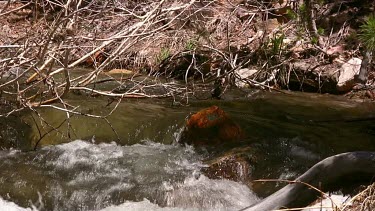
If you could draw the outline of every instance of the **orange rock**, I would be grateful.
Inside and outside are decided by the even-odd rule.
[[[202,110],[194,114],[188,119],[183,133],[181,138],[182,142],[195,145],[206,145],[218,143],[222,143],[231,142],[235,141],[239,139],[243,136],[242,130],[223,110],[216,106],[212,106]]]
[[[212,106],[210,107],[202,110],[193,115],[188,119],[187,123],[187,127],[191,129],[194,128],[200,128],[200,129],[212,127],[216,125],[221,124],[227,119],[227,116],[223,110],[216,106]]]

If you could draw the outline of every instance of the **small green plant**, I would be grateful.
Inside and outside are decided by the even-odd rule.
[[[297,26],[296,24],[297,30],[296,32],[297,40],[303,40],[303,39],[305,36],[305,29],[303,25],[302,24],[298,24]]]
[[[271,40],[271,49],[273,54],[275,55],[279,54],[282,48],[282,46],[285,36],[284,34],[278,34],[274,36]]]
[[[287,19],[288,17],[290,20],[294,20],[297,19],[297,15],[293,10],[288,8],[286,12]]]
[[[189,39],[186,43],[185,45],[185,49],[189,51],[190,51],[194,50],[197,46],[197,40],[193,39]]]
[[[316,37],[311,37],[311,43],[315,45],[319,43],[319,39]]]
[[[365,24],[364,24],[360,27],[360,31],[359,38],[360,40],[369,51],[374,52],[375,50],[375,16],[370,16],[367,20]]]
[[[318,30],[317,31],[319,35],[324,35],[325,31],[323,28],[318,28]]]
[[[163,47],[160,51],[156,58],[158,63],[160,63],[165,60],[170,56],[170,49],[168,48]]]
[[[303,23],[306,21],[307,17],[307,8],[305,4],[303,2],[299,7],[298,13],[299,21],[301,21]]]
[[[306,5],[303,3],[302,3],[299,8],[299,10],[301,14],[305,14],[306,12]]]

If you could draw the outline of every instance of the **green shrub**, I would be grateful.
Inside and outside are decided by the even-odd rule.
[[[297,19],[297,15],[292,9],[288,8],[286,12],[286,15],[289,19],[293,20]]]
[[[375,16],[370,16],[367,20],[365,24],[364,24],[360,27],[360,31],[359,38],[360,40],[368,50],[373,52],[375,49]]]
[[[299,8],[299,12],[302,20],[304,20],[306,16],[307,11],[306,6],[304,3],[302,3]]]
[[[316,37],[311,37],[311,43],[315,45],[317,45],[319,43],[319,39]]]

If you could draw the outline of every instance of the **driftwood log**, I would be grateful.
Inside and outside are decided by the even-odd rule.
[[[302,182],[323,189],[333,183],[338,179],[348,175],[360,175],[375,176],[375,152],[364,152],[354,152],[344,153],[332,156],[325,159],[316,164],[306,172],[295,180],[297,183],[291,183],[258,203],[249,207],[242,209],[248,211],[266,211],[295,206],[295,202],[308,195],[311,195],[314,191],[316,194],[316,190],[313,190],[306,185],[298,182]]]

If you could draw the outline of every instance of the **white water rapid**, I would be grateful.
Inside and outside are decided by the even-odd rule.
[[[101,210],[105,211],[134,210],[216,210],[237,210],[259,201],[256,196],[246,185],[226,180],[212,180],[200,174],[203,158],[195,152],[191,146],[167,145],[150,142],[128,146],[121,146],[114,143],[105,143],[97,144],[87,141],[77,140],[72,142],[55,146],[45,147],[37,151],[25,152],[10,150],[0,152],[0,166],[2,170],[0,174],[1,195],[0,202],[0,210],[34,211],[39,210]]]

